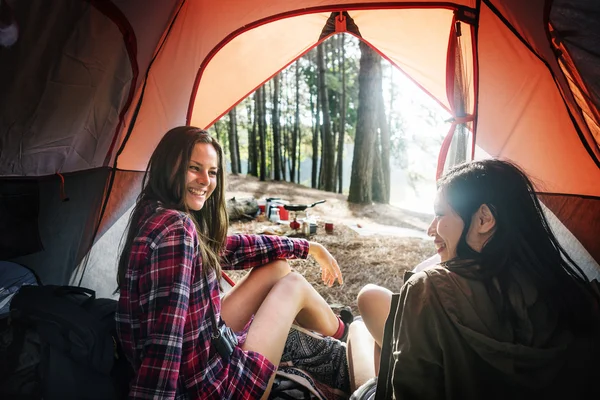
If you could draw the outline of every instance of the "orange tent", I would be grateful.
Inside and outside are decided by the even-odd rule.
[[[538,183],[544,203],[562,223],[566,237],[583,245],[576,250],[597,263],[600,259],[600,245],[595,235],[600,232],[600,89],[598,19],[591,17],[599,5],[591,0],[473,0],[439,1],[261,0],[67,1],[50,2],[5,0],[19,28],[19,38],[13,46],[0,49],[0,137],[3,154],[0,163],[5,199],[10,194],[14,204],[7,205],[14,224],[35,215],[40,230],[27,231],[37,239],[7,257],[34,267],[45,282],[64,283],[68,280],[91,283],[101,278],[94,272],[113,268],[125,214],[139,190],[140,179],[152,150],[168,128],[185,123],[206,128],[251,92],[330,35],[345,31],[367,42],[445,107],[454,117],[453,127],[440,153],[441,170],[455,125],[466,124],[474,137],[470,157],[503,157],[520,164]],[[13,211],[25,204],[36,205],[36,212]]]

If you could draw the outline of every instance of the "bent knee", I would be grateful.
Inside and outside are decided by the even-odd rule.
[[[280,291],[287,295],[292,295],[298,293],[300,293],[306,289],[305,285],[309,285],[309,284],[304,277],[300,274],[296,272],[292,271],[280,279],[273,287],[272,291]]]
[[[372,284],[368,284],[359,291],[357,298],[357,304],[361,314],[369,313],[373,310],[389,309],[391,301],[392,292],[385,288]]]

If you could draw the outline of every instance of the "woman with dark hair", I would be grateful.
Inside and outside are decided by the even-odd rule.
[[[441,264],[412,275],[403,286],[392,307],[392,291],[370,284],[358,294],[358,304],[364,323],[374,339],[376,354],[383,348],[390,348],[390,358],[375,361],[388,375],[379,377],[377,391],[399,399],[586,398],[591,391],[597,392],[600,364],[598,357],[599,325],[598,297],[583,272],[563,249],[549,227],[531,182],[522,171],[511,163],[499,160],[485,160],[458,165],[439,179],[434,218],[429,230],[441,259]],[[384,335],[384,326],[389,313],[389,334]]]
[[[326,302],[302,276],[291,271],[286,259],[313,256],[322,268],[323,281],[330,286],[337,280],[342,284],[342,275],[336,261],[322,245],[301,239],[282,238],[274,236],[241,235],[227,236],[228,221],[224,193],[224,158],[220,144],[205,131],[184,125],[167,132],[151,156],[141,192],[130,218],[127,234],[119,261],[118,280],[120,295],[116,317],[119,339],[135,373],[129,392],[129,398],[194,399],[256,399],[268,396],[290,327],[294,321],[305,328],[338,338],[344,334],[345,325],[331,310]],[[221,299],[219,291],[221,269],[254,269]]]

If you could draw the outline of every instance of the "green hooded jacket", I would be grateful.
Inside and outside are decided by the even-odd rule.
[[[510,302],[517,315],[517,323],[509,323],[500,318],[484,284],[480,281],[464,278],[440,265],[415,274],[407,280],[400,293],[394,296],[384,338],[381,371],[378,381],[377,399],[450,399],[454,400],[477,399],[600,399],[600,359],[598,342],[600,338],[598,334],[579,337],[559,326],[557,319],[540,299],[536,288],[523,274],[513,268],[509,296]]]

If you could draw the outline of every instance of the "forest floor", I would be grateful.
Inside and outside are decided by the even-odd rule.
[[[287,182],[261,182],[255,177],[228,175],[226,196],[228,200],[234,197],[239,200],[251,197],[258,199],[269,197],[278,197],[292,204],[311,204],[322,199],[327,201],[308,210],[311,217],[317,220],[317,233],[307,239],[323,244],[337,260],[343,274],[344,285],[336,284],[330,288],[323,284],[320,278],[320,269],[313,259],[289,261],[294,269],[305,276],[334,309],[347,305],[351,307],[354,313],[358,313],[356,305],[356,296],[361,287],[368,283],[372,283],[384,286],[395,292],[401,287],[404,271],[409,270],[435,253],[432,240],[426,236],[425,232],[431,220],[431,215],[404,210],[390,205],[377,204],[369,205],[356,205],[347,203],[345,195],[326,192]],[[230,233],[251,233],[286,234],[290,236],[300,236],[286,225],[274,224],[260,217],[249,221],[234,221],[230,227]],[[235,282],[247,272],[242,271],[228,273]],[[324,227],[325,222],[333,223],[334,229],[332,233],[326,233]]]

